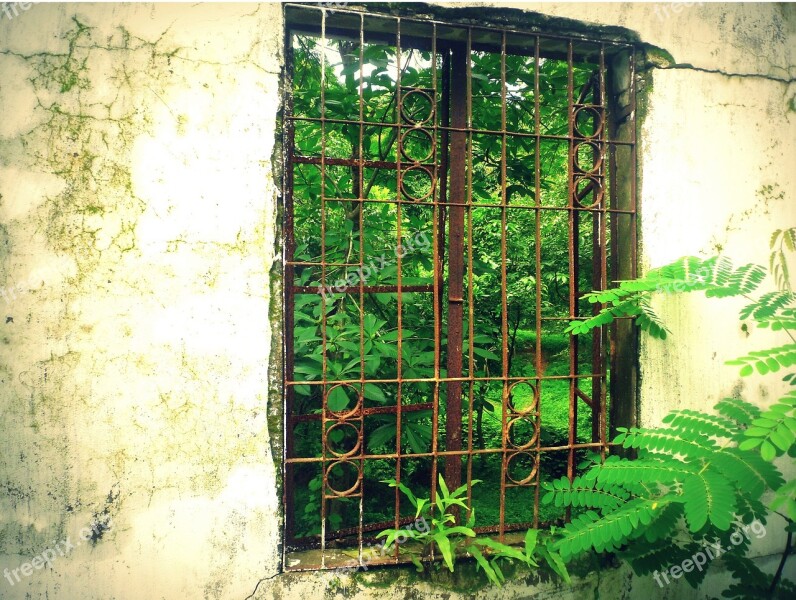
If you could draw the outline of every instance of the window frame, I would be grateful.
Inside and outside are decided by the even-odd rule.
[[[602,126],[606,131],[610,125],[614,130],[609,133],[610,141],[605,142],[611,152],[616,152],[618,147],[626,149],[629,155],[627,167],[622,173],[605,174],[604,182],[610,179],[611,192],[604,183],[602,191],[604,199],[610,196],[615,208],[602,209],[605,213],[614,211],[628,216],[624,231],[611,234],[612,256],[623,256],[610,271],[610,279],[615,280],[636,277],[637,228],[636,169],[637,127],[635,117],[637,85],[635,79],[635,49],[631,41],[590,37],[581,33],[557,34],[544,31],[542,27],[508,27],[504,25],[494,28],[478,23],[398,16],[370,11],[364,12],[354,9],[332,9],[289,4],[285,6],[286,22],[286,63],[290,61],[291,34],[295,31],[307,31],[306,24],[296,19],[295,13],[291,16],[290,11],[309,11],[300,13],[321,15],[320,35],[325,36],[327,32],[326,20],[330,14],[347,15],[360,22],[359,38],[364,41],[364,21],[369,16],[396,22],[398,28],[409,23],[420,29],[431,27],[435,34],[432,44],[435,52],[439,38],[435,35],[443,28],[448,28],[452,31],[467,30],[467,54],[474,50],[474,31],[488,38],[496,32],[500,33],[500,52],[505,57],[508,35],[525,35],[534,39],[533,50],[537,82],[542,40],[549,41],[552,46],[544,51],[551,55],[555,53],[557,44],[565,44],[567,63],[571,66],[575,60],[575,47],[598,45],[600,49],[600,82],[603,98],[600,102],[605,108]],[[620,399],[608,414],[607,407],[607,380],[603,381],[600,393],[599,423],[594,423],[600,430],[599,453],[604,458],[609,445],[609,430],[613,431],[617,425],[634,425],[636,420],[636,374],[637,344],[635,330],[629,321],[620,319],[605,335],[605,341],[599,344],[604,350],[605,359],[611,362],[610,398]],[[367,560],[365,549],[368,536],[360,523],[355,546],[359,551],[357,559],[342,557],[337,553],[329,552],[326,546],[326,531],[320,535],[320,560],[291,565],[296,556],[288,525],[288,515],[285,514],[284,570],[296,570],[322,568],[336,568],[355,565],[384,563],[389,564],[408,562],[397,554]],[[287,378],[294,352],[293,341],[285,334],[282,349],[284,358],[281,388],[283,393],[284,449],[282,458],[283,510],[287,511],[288,496],[290,495],[288,466],[295,457],[290,456],[290,445],[288,388],[298,382]],[[285,78],[285,130],[283,150],[287,167],[283,181],[283,225],[285,232],[294,228],[291,199],[292,175],[288,173],[289,161],[293,151],[292,128],[290,124],[291,94],[291,75],[288,67]],[[285,234],[285,252],[283,256],[284,273],[285,333],[289,333],[293,327],[287,310],[294,297],[289,290],[292,285],[292,269],[289,264],[287,246],[289,234]],[[570,415],[570,437],[566,450],[568,454],[567,473],[570,479],[574,476],[574,461],[576,450],[581,446],[572,437],[572,415]],[[538,511],[540,485],[537,473],[535,488],[535,507],[533,520],[522,525],[539,526]],[[567,138],[571,147],[577,143],[572,128],[575,120],[569,115],[570,131]],[[478,130],[469,121],[471,114],[465,114],[467,133],[459,137],[465,137]],[[503,520],[495,531],[503,540],[508,531]],[[452,138],[457,136],[457,129],[462,129],[461,123],[446,127]],[[570,188],[568,195],[572,198],[574,182],[572,175],[578,167],[570,165]],[[573,384],[570,393],[570,402],[576,404],[577,384]],[[451,384],[448,377],[440,377],[437,363],[436,383],[444,382]],[[605,266],[606,241],[603,237],[600,253]],[[577,351],[578,340],[573,337],[570,341],[570,352]],[[504,318],[502,329],[503,340],[502,345],[505,352],[506,327]],[[435,293],[435,304],[445,301],[437,296],[443,292],[440,287]],[[397,506],[394,527],[402,525]],[[614,54],[606,52],[605,47],[622,48]],[[471,198],[461,208],[461,212],[467,213]],[[396,407],[398,423],[401,418],[400,401]],[[572,215],[582,211],[573,205],[569,210]],[[436,404],[441,403],[438,387],[435,391]],[[537,141],[543,137],[538,128],[534,135]],[[442,454],[432,452],[435,464]],[[570,97],[570,110],[574,111],[576,103]],[[504,448],[503,475],[506,469],[506,452]],[[401,33],[397,38],[398,42],[409,38]],[[629,240],[625,245],[617,242],[619,237]],[[362,469],[359,473],[360,494],[362,483]],[[610,162],[611,166],[615,167],[617,160],[614,156]],[[608,270],[605,270],[606,277],[602,284],[604,288],[607,283]],[[503,137],[507,135],[504,114]],[[462,453],[472,457],[472,448]],[[439,251],[435,238],[435,258]],[[622,89],[622,80],[627,82],[626,89]],[[439,181],[447,183],[448,177],[443,177]],[[575,155],[570,147],[570,160]],[[607,341],[610,336],[611,342],[609,352]],[[570,245],[570,253],[578,251]],[[441,351],[437,346],[437,361]],[[576,376],[571,373],[569,378],[576,380]],[[446,194],[444,190],[437,192],[442,196]],[[570,84],[569,96],[574,93]],[[468,69],[467,82],[471,81]],[[504,383],[509,383],[503,373]],[[590,290],[580,289],[581,294]],[[430,485],[433,498],[434,486]],[[503,292],[505,297],[505,274]],[[360,295],[364,292],[360,284]],[[619,75],[613,76],[614,69]],[[541,208],[537,203],[536,212]],[[541,173],[537,163],[537,173]],[[331,415],[335,419],[341,415]],[[351,417],[347,415],[341,422]],[[468,474],[468,482],[473,478]],[[502,495],[501,504],[506,499]],[[581,140],[588,142],[592,138]],[[465,180],[457,176],[458,181]],[[623,368],[615,368],[619,364]],[[432,471],[436,473],[436,465]]]

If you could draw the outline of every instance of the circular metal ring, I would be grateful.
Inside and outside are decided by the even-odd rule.
[[[344,460],[333,462],[326,470],[325,476],[326,482],[326,486],[330,492],[339,497],[343,497],[351,494],[355,492],[359,486],[361,473],[358,465],[350,461]],[[338,490],[333,487],[330,482],[330,477],[332,470],[339,466],[342,470],[346,465],[351,466],[356,474],[356,480],[352,487],[345,490]]]
[[[592,176],[584,176],[576,179],[574,189],[574,200],[581,208],[592,208],[598,206],[601,202],[603,198],[603,187],[599,178]],[[583,199],[592,192],[594,200],[590,203],[583,202],[583,200],[578,198],[590,185],[592,189],[585,193]]]
[[[436,148],[435,140],[431,133],[428,130],[418,127],[407,129],[402,134],[400,140],[400,147],[402,156],[413,163],[418,163],[425,162],[432,158]],[[410,156],[406,147],[406,139],[413,134],[422,134],[429,140],[429,151],[425,156],[419,157]]]
[[[401,101],[400,113],[403,120],[411,124],[420,125],[426,123],[434,117],[435,109],[433,98],[427,93],[420,89],[412,89],[402,96]],[[425,118],[418,118],[416,109],[413,113],[408,105],[408,103],[417,102],[417,98],[421,99],[421,102],[426,102],[428,106],[427,109],[428,113]]]
[[[521,450],[526,450],[536,442],[539,428],[535,422],[525,417],[517,417],[509,421],[507,428],[507,440],[510,445],[516,449]],[[530,439],[524,443],[516,442],[512,439],[512,431],[514,433],[516,424],[528,424],[534,429]]]
[[[329,453],[336,457],[341,458],[349,457],[355,454],[359,451],[361,444],[360,431],[352,422],[341,421],[335,423],[328,428],[326,432],[326,448]],[[330,438],[330,433],[336,430],[340,432],[345,437],[348,427],[354,434],[354,446],[350,449],[340,448],[341,452],[333,447],[334,442]]]
[[[538,468],[538,459],[530,453],[525,451],[517,452],[509,456],[506,467],[506,477],[513,483],[517,485],[526,485],[531,483],[537,472]],[[530,458],[532,463],[532,467],[530,473],[524,477],[515,477],[512,473],[512,464],[519,456],[526,456]]]
[[[535,414],[538,404],[538,392],[535,386],[531,384],[528,380],[516,381],[508,387],[507,394],[507,405],[510,411],[516,414],[525,416]],[[521,385],[526,385],[531,389],[532,393],[533,401],[530,406],[520,408],[516,407],[512,400],[514,388]]]
[[[421,202],[432,196],[435,191],[436,181],[430,168],[420,165],[415,165],[410,167],[400,174],[400,188],[403,195],[410,200],[414,202]],[[406,183],[406,174],[421,171],[427,175],[429,180],[429,191],[422,196],[418,197],[414,196],[407,190]]]
[[[598,144],[593,141],[583,141],[575,145],[573,156],[573,162],[576,171],[583,174],[595,174],[602,166],[603,157]],[[581,151],[584,150],[590,152],[593,162],[591,168],[585,168],[581,163]]]
[[[342,421],[359,414],[362,404],[362,396],[359,390],[358,390],[349,384],[342,383],[332,386],[326,393],[324,397],[324,408],[336,419]],[[339,411],[334,411],[328,407],[328,399],[332,392],[338,388],[350,388],[357,399],[357,400],[353,408]]]
[[[603,127],[603,120],[601,112],[594,107],[590,106],[581,106],[575,110],[575,129],[578,135],[584,138],[595,138],[601,134]],[[583,131],[588,121],[585,119],[593,119],[593,132],[590,134]]]

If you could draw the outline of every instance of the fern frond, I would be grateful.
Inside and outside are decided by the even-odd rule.
[[[674,292],[704,290],[707,297],[724,297],[735,296],[749,293],[758,287],[765,277],[766,271],[762,266],[750,263],[734,269],[730,260],[722,256],[701,259],[697,257],[689,256],[681,258],[670,264],[655,270],[651,274],[664,280],[669,278],[673,283],[660,287],[660,291]]]
[[[706,297],[726,297],[747,294],[755,290],[765,278],[766,272],[765,268],[759,265],[750,263],[742,266],[734,270],[729,276],[724,285],[712,287],[706,291]]]
[[[678,455],[689,458],[700,458],[709,456],[716,450],[716,445],[710,438],[703,436],[697,432],[687,430],[631,428],[617,428],[620,433],[613,442],[621,443],[624,448],[637,448],[646,450],[650,452],[666,454],[673,456]]]
[[[663,418],[663,423],[671,426],[672,428],[692,432],[704,436],[712,436],[731,439],[737,435],[737,427],[736,423],[729,419],[719,416],[714,415],[694,410],[685,409],[672,411]]]
[[[784,513],[792,521],[796,521],[796,479],[792,479],[779,488],[776,493],[774,498],[771,502],[770,509]]]
[[[642,544],[633,545],[619,552],[619,556],[628,561],[637,576],[644,576],[676,564],[682,564],[685,560],[693,558],[700,550],[700,545],[693,542],[683,545],[667,540],[652,545]],[[707,569],[693,570],[682,573],[693,587],[697,587],[707,573]]]
[[[566,477],[542,485],[549,491],[542,499],[543,504],[553,503],[557,507],[565,506],[594,508],[603,512],[613,510],[626,503],[630,497],[630,493],[619,486],[608,485],[603,487],[595,480],[587,481],[580,477],[575,477],[571,483]]]
[[[770,271],[774,277],[777,287],[781,290],[786,291],[791,289],[788,263],[785,253],[785,249],[791,252],[796,251],[796,228],[791,228],[787,229],[774,231],[770,240],[770,248],[772,251],[770,255],[769,265]]]
[[[627,481],[621,485],[625,489],[633,496],[649,499],[656,499],[661,497],[666,492],[655,482]]]
[[[773,331],[790,330],[796,330],[796,317],[789,317],[777,316],[770,319],[761,320],[757,322],[757,326],[761,328],[769,328]]]
[[[685,291],[682,289],[683,283],[693,289],[704,289],[701,287],[711,283],[715,285],[723,285],[729,278],[732,273],[732,266],[729,260],[724,257],[712,257],[707,260],[692,256],[684,256],[667,265],[654,269],[650,273],[650,277],[656,277],[663,281],[670,282],[661,287],[659,291],[670,292]]]
[[[761,522],[765,526],[767,517],[769,511],[766,507],[760,500],[754,499],[746,492],[739,489],[736,494],[736,499],[737,515],[744,524],[749,524],[756,520]]]
[[[719,529],[724,531],[729,529],[732,522],[735,509],[735,498],[732,487],[721,474],[710,470],[705,470],[694,474],[684,480],[682,486],[682,498],[685,515],[690,531],[695,532],[703,528],[708,521]]]
[[[760,416],[760,409],[754,405],[738,398],[725,398],[718,402],[714,407],[716,411],[734,421],[741,427],[747,427],[752,421]]]
[[[638,301],[638,306],[640,310],[636,317],[636,322],[640,329],[647,332],[653,337],[658,339],[665,340],[670,331],[663,322],[653,310],[650,305],[648,299],[643,298]]]
[[[633,460],[612,456],[607,458],[604,464],[589,471],[582,476],[586,481],[596,478],[601,485],[622,485],[635,482],[646,483],[654,483],[666,485],[683,480],[696,472],[696,467],[679,461],[669,459],[665,461],[653,458],[641,458]]]
[[[788,344],[783,346],[757,351],[750,352],[747,356],[740,357],[736,359],[728,361],[724,364],[741,366],[739,374],[741,377],[751,375],[755,369],[762,375],[772,372],[777,372],[782,367],[786,368],[796,364],[796,344]]]
[[[561,552],[562,556],[566,558],[593,548],[598,552],[613,551],[624,543],[639,526],[646,526],[651,522],[655,509],[653,505],[655,501],[640,499],[633,499],[622,508],[602,517],[593,511],[589,511],[577,517],[564,526],[562,536],[554,545],[555,549]]]
[[[734,448],[726,448],[714,453],[710,460],[710,465],[723,475],[729,480],[735,482],[738,488],[743,490],[754,499],[758,499],[768,488],[776,490],[784,483],[782,476],[773,464],[764,460],[757,454]]]
[[[786,291],[777,291],[764,294],[756,301],[744,307],[740,313],[740,319],[744,320],[750,317],[756,320],[760,320],[773,318],[777,313],[783,309],[787,309],[791,304],[796,303],[796,294]]]
[[[768,588],[770,583],[769,577],[760,570],[751,559],[735,552],[731,552],[722,555],[724,564],[733,576],[733,579],[737,579],[741,583],[732,585],[721,594],[727,598],[771,598]]]
[[[585,320],[571,321],[564,332],[576,335],[587,333],[593,329],[611,323],[615,318],[626,317],[632,317],[640,314],[641,310],[638,305],[639,299],[637,296],[632,296],[604,308],[598,313],[590,318]]]
[[[735,296],[751,292],[763,281],[766,271],[761,265],[748,264],[735,269],[727,257],[713,257],[706,259],[690,256],[686,256],[660,268],[650,270],[645,277],[634,280],[617,282],[617,287],[607,290],[593,291],[582,296],[589,301],[605,305],[597,314],[585,320],[571,321],[565,332],[575,335],[583,334],[612,322],[616,318],[635,317],[640,328],[656,338],[665,339],[668,331],[661,320],[650,307],[649,298],[653,292],[674,293],[702,290],[709,296],[720,297]]]

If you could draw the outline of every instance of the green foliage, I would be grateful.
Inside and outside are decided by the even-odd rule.
[[[785,560],[791,549],[796,517],[796,482],[786,481],[772,461],[785,454],[796,458],[796,389],[792,390],[764,411],[740,398],[727,398],[714,405],[715,414],[692,410],[675,410],[664,417],[661,428],[620,428],[614,443],[638,453],[635,458],[608,457],[603,464],[596,464],[578,478],[545,484],[544,503],[588,509],[565,526],[555,545],[565,559],[587,550],[614,551],[630,562],[637,574],[648,574],[691,557],[702,542],[713,539],[724,540],[738,527],[758,521],[764,524],[770,510],[776,510],[788,523],[788,536],[779,570],[772,576],[762,573],[745,555],[749,542],[742,543],[723,559],[740,584],[733,584],[722,594],[726,598],[766,598],[793,597],[794,584],[780,579]],[[787,335],[791,343],[751,352],[726,363],[740,367],[740,376],[772,374],[796,364],[796,340],[790,332],[796,328],[796,294],[792,294],[785,251],[796,248],[796,228],[776,231],[771,239],[770,270],[779,289],[753,298],[748,295],[759,288],[767,272],[762,266],[750,264],[735,268],[728,259],[686,257],[648,273],[643,279],[618,282],[618,288],[586,294],[590,302],[603,305],[599,313],[589,319],[571,322],[567,331],[579,336],[623,316],[635,318],[637,325],[655,338],[666,339],[667,329],[649,307],[652,294],[703,291],[709,297],[743,296],[751,301],[741,311],[739,318]],[[685,574],[690,585],[697,586],[705,574],[701,571]],[[789,373],[782,379],[796,386],[796,373]],[[767,508],[763,503],[764,497],[774,497]]]
[[[602,465],[596,465],[570,483],[566,478],[544,485],[543,502],[590,509],[566,525],[555,546],[566,559],[586,550],[617,551],[642,534],[649,541],[662,540],[668,537],[682,514],[689,534],[704,536],[708,530],[714,533],[728,531],[738,519],[748,521],[761,518],[756,504],[765,491],[781,489],[785,482],[775,466],[755,452],[738,448],[736,444],[740,436],[733,429],[737,422],[721,416],[688,411],[674,411],[665,418],[666,427],[624,429],[613,442],[639,451],[639,458],[629,459],[610,455]],[[734,399],[716,404],[716,410],[729,410],[742,428],[751,428],[755,411],[753,405]],[[635,558],[631,552],[627,557],[632,563]]]
[[[762,457],[769,461],[787,452],[796,457],[793,446],[796,441],[796,390],[792,390],[771,406],[757,418],[752,421],[750,427],[744,432],[747,439],[740,443],[740,448],[745,450],[759,447]]]
[[[796,596],[796,585],[787,580],[781,580],[778,586],[772,589],[771,584],[771,577],[760,570],[751,559],[736,553],[730,553],[723,556],[724,563],[738,582],[731,585],[722,593],[722,597],[738,600],[790,600]]]
[[[571,322],[567,330],[575,335],[585,334],[595,328],[611,323],[614,319],[622,317],[635,317],[638,326],[656,338],[665,339],[668,331],[660,319],[650,307],[650,297],[654,292],[677,293],[691,291],[704,291],[707,297],[725,297],[745,295],[757,289],[767,273],[760,265],[747,264],[735,269],[730,260],[720,256],[702,259],[688,255],[666,266],[649,271],[645,277],[635,280],[618,282],[617,288],[589,293],[583,296],[590,302],[605,305],[598,314],[586,320]],[[787,298],[768,298],[758,306],[746,309],[753,316],[755,312],[770,318],[796,301],[796,296],[787,293]]]
[[[397,487],[415,508],[415,518],[423,520],[425,526],[406,529],[388,529],[380,532],[376,538],[385,538],[385,548],[391,548],[399,537],[405,537],[422,545],[421,552],[399,546],[399,551],[407,555],[421,573],[424,569],[424,561],[428,561],[434,548],[440,553],[447,568],[453,573],[456,556],[471,555],[490,582],[499,586],[506,580],[501,567],[501,561],[515,561],[530,567],[538,567],[537,552],[556,573],[569,583],[569,576],[563,561],[556,551],[539,544],[539,531],[527,530],[522,550],[485,536],[477,536],[473,528],[475,521],[475,509],[468,506],[464,498],[468,489],[467,483],[453,491],[449,490],[441,474],[433,501],[427,498],[418,498],[409,487],[394,480],[383,480],[391,487]],[[457,525],[456,511],[461,510],[468,514],[466,525]],[[479,484],[480,480],[472,480],[471,485]]]
[[[780,290],[789,291],[791,287],[787,259],[785,251],[796,252],[796,227],[786,229],[775,230],[772,235],[770,241],[770,252],[769,269],[773,276],[777,285]]]
[[[742,377],[752,375],[756,369],[760,375],[764,375],[770,372],[775,373],[781,369],[796,365],[796,343],[791,343],[783,346],[756,351],[752,351],[748,355],[737,358],[727,362],[727,364],[741,366],[739,373]]]

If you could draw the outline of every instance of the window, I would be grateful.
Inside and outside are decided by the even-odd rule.
[[[581,460],[605,455],[611,424],[632,419],[635,357],[631,329],[623,326],[574,339],[564,332],[569,320],[590,317],[597,308],[579,299],[583,293],[635,275],[635,138],[632,46],[627,42],[441,22],[428,19],[288,5],[284,191],[285,271],[285,450],[284,461],[285,569],[302,569],[401,561],[400,555],[365,556],[378,531],[412,522],[413,506],[382,480],[398,479],[420,496],[433,497],[439,474],[451,489],[466,484],[478,531],[503,535],[569,518],[562,510],[540,503],[540,483],[566,475],[573,477]]]

